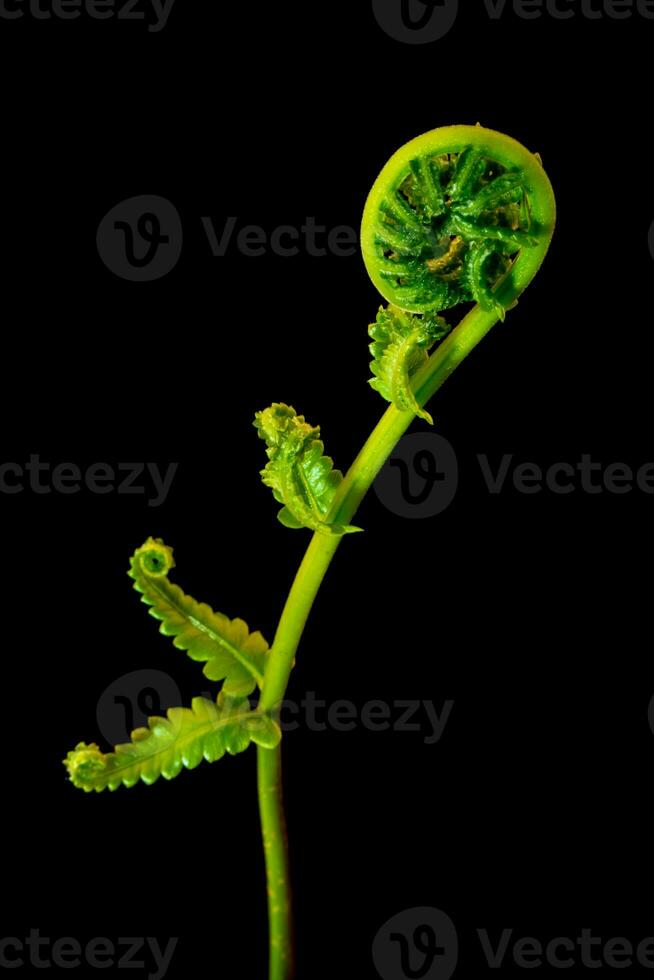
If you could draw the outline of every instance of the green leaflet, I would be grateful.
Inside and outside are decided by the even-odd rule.
[[[254,424],[261,439],[266,442],[269,462],[261,473],[264,484],[272,489],[275,500],[284,505],[278,516],[281,523],[290,528],[297,529],[303,527],[327,534],[341,535],[361,530],[357,527],[332,524],[326,520],[337,490],[343,478],[342,473],[334,468],[332,459],[324,455],[324,446],[320,438],[320,429],[310,425],[288,405],[276,403],[263,411],[256,413]]]
[[[150,538],[135,553],[130,562],[129,576],[134,579],[134,588],[142,594],[142,601],[151,607],[148,613],[161,622],[160,633],[173,637],[173,643],[179,649],[186,651],[191,659],[205,663],[203,674],[212,681],[224,680],[223,689],[230,696],[246,696],[252,693],[257,685],[261,688],[268,651],[268,644],[259,631],[250,634],[247,624],[239,618],[233,620],[186,595],[178,585],[169,582],[167,575],[174,563],[172,550],[159,539]]]
[[[374,342],[368,346],[373,358],[371,369],[375,376],[368,383],[400,411],[411,411],[431,424],[433,420],[430,414],[418,405],[411,386],[411,379],[417,370],[427,359],[429,349],[446,335],[450,328],[443,318],[434,314],[412,315],[390,305],[386,309],[380,307],[375,323],[369,325],[369,333]]]
[[[162,775],[166,779],[173,779],[184,768],[193,769],[204,759],[209,762],[217,761],[227,752],[233,755],[242,752],[253,742],[266,748],[273,748],[280,742],[281,732],[276,723],[268,716],[250,709],[249,704],[241,699],[225,698],[220,694],[218,704],[198,696],[192,700],[192,708],[176,707],[168,709],[166,718],[152,717],[148,719],[148,727],[133,730],[130,742],[118,745],[113,752],[103,754],[96,744],[79,743],[63,760],[73,784],[86,792],[118,789],[121,784],[132,788],[140,779],[149,786]]]

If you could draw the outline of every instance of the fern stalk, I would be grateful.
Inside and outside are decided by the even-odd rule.
[[[476,131],[488,152],[500,158],[518,158],[530,181],[533,217],[541,233],[534,247],[522,249],[506,278],[498,284],[494,294],[497,304],[488,310],[477,304],[439,346],[415,376],[412,392],[421,409],[503,315],[503,311],[512,308],[538,271],[549,248],[555,221],[555,203],[550,183],[538,160],[512,139],[496,132],[468,127],[452,127],[441,131],[444,144],[451,145],[453,132],[460,129],[463,143],[473,142]],[[275,749],[257,748],[259,758],[258,789],[267,874],[269,903],[270,953],[269,980],[293,980],[291,907],[287,848],[281,791],[281,748],[279,744]],[[295,578],[281,616],[266,666],[259,710],[274,714],[283,701],[302,633],[323,580],[342,537],[314,533]],[[384,414],[338,487],[327,521],[343,526],[349,525],[376,476],[416,416],[412,411],[400,411],[391,404]],[[408,159],[425,137],[420,137],[403,147]]]

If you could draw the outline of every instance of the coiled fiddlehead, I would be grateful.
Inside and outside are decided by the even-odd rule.
[[[539,157],[529,153],[517,142],[478,125],[441,128],[411,141],[391,158],[374,184],[366,205],[362,226],[362,246],[365,263],[374,284],[387,301],[403,310],[416,313],[445,310],[471,300],[503,317],[506,308],[495,292],[511,271],[520,250],[536,247],[551,230],[551,223],[537,206],[543,173]]]
[[[191,708],[177,707],[168,709],[166,717],[149,717],[147,726],[133,730],[129,742],[118,745],[109,753],[102,753],[97,744],[78,743],[75,749],[69,752],[64,762],[72,784],[86,792],[100,792],[108,788],[111,792],[120,786],[133,787],[140,781],[150,786],[162,776],[168,780],[177,776],[183,768],[194,769],[203,759],[213,763],[228,753],[232,755],[245,751],[251,742],[269,749],[279,743],[280,731],[271,719],[252,710],[243,699],[230,699],[221,692],[216,703],[202,697],[194,697]]]
[[[161,623],[159,632],[173,638],[173,644],[179,649],[186,651],[192,660],[204,663],[203,674],[212,681],[223,681],[223,691],[230,696],[247,696],[262,684],[269,644],[259,631],[250,632],[247,623],[239,618],[233,620],[183,592],[179,585],[168,581],[168,573],[175,565],[172,549],[160,539],[149,538],[134,554],[130,562],[129,576],[134,580],[134,587],[149,608],[150,615]]]

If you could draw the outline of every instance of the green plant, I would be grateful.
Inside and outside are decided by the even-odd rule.
[[[104,755],[96,745],[80,743],[64,760],[73,784],[89,792],[176,776],[182,769],[257,745],[259,801],[268,879],[271,980],[288,980],[293,975],[291,914],[287,848],[281,786],[280,730],[277,722],[303,629],[326,571],[344,535],[359,530],[350,523],[379,470],[416,415],[431,422],[424,405],[487,332],[511,308],[539,269],[549,246],[555,224],[555,198],[539,158],[508,137],[481,127],[458,126],[438,129],[413,140],[395,154],[381,172],[366,202],[361,233],[364,260],[372,280],[389,304],[370,326],[373,386],[390,404],[344,478],[325,454],[319,431],[287,405],[277,403],[256,415],[255,425],[267,448],[268,462],[261,475],[282,507],[278,518],[285,526],[314,532],[285,604],[271,649],[258,631],[251,634],[243,620],[231,620],[186,595],[167,578],[174,564],[171,549],[152,537],[133,555],[129,573],[163,633],[194,660],[203,663],[205,677],[223,684],[215,702],[196,697],[191,709],[175,708],[132,733],[131,741]],[[475,303],[453,330],[439,313],[463,302]],[[248,699],[257,688],[261,692],[254,708]]]

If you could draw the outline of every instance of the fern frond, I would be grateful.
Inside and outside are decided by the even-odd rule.
[[[169,780],[178,775],[183,768],[193,769],[204,759],[209,762],[218,761],[226,752],[233,755],[242,752],[253,742],[266,748],[275,748],[282,735],[275,722],[268,716],[250,709],[249,704],[241,699],[220,698],[219,704],[196,696],[190,708],[176,707],[168,709],[166,718],[152,717],[148,719],[148,727],[135,729],[132,733],[130,742],[117,745],[112,753],[102,753],[96,744],[79,743],[63,761],[73,785],[87,792],[100,792],[107,788],[113,791],[121,785],[132,787],[140,780],[150,786],[161,776]]]
[[[161,622],[160,633],[173,638],[174,645],[188,654],[191,659],[205,663],[203,674],[212,681],[224,680],[223,689],[230,696],[246,696],[252,693],[257,685],[261,688],[269,648],[267,642],[259,631],[250,633],[247,624],[241,619],[231,620],[221,613],[185,594],[180,587],[168,580],[168,573],[174,565],[173,552],[161,539],[149,538],[131,559],[128,573],[134,581],[134,589],[141,593],[142,601],[150,607],[149,614]]]
[[[331,524],[326,519],[338,487],[343,479],[342,473],[334,468],[332,459],[324,455],[324,446],[320,438],[320,429],[310,425],[288,405],[277,403],[256,415],[254,424],[261,439],[266,442],[269,462],[261,473],[264,484],[272,489],[275,500],[284,505],[277,518],[287,527],[297,529],[303,527],[326,534],[341,535],[361,530],[355,527]]]
[[[368,346],[373,357],[371,369],[375,376],[368,383],[400,411],[411,411],[433,425],[432,416],[418,405],[411,384],[411,378],[422,364],[427,360],[429,349],[446,335],[450,328],[442,317],[427,313],[422,316],[409,314],[389,304],[386,309],[380,307],[375,323],[369,325],[369,333],[374,342]]]

